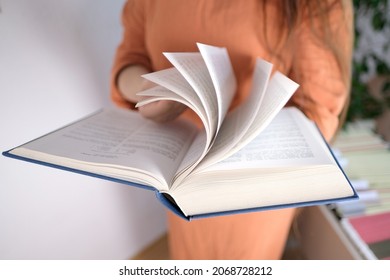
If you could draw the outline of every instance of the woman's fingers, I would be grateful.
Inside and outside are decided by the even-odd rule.
[[[167,122],[176,119],[186,108],[186,106],[178,102],[172,101],[164,100],[155,102],[139,107],[139,111],[141,115],[147,118],[160,123]]]

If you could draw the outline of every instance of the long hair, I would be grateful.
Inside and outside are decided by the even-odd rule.
[[[263,14],[267,14],[267,1],[276,5],[275,10],[279,13],[276,32],[279,32],[279,37],[284,39],[279,41],[276,47],[273,43],[268,44],[270,36],[266,33],[269,32],[270,28],[266,28],[267,22],[264,22],[263,27],[264,40],[271,54],[278,58],[278,54],[283,48],[288,46],[289,41],[294,37],[294,33],[304,21],[311,27],[311,31],[318,43],[321,47],[329,49],[334,55],[340,71],[342,80],[348,88],[348,94],[350,90],[351,76],[351,69],[350,52],[346,51],[346,48],[339,46],[335,34],[336,30],[331,28],[331,21],[330,16],[332,9],[341,9],[345,12],[348,5],[352,5],[350,0],[273,0],[262,0],[261,5],[263,10]],[[344,108],[340,115],[339,129],[345,120],[347,109],[349,104],[349,93],[348,95]],[[347,26],[349,21],[345,18],[344,22],[340,22],[343,28],[350,28],[351,35],[353,36],[352,26]],[[274,28],[271,32],[275,32]],[[265,16],[264,20],[267,20]]]

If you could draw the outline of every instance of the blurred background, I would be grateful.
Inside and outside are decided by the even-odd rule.
[[[351,96],[351,101],[348,113],[347,120],[352,121],[360,119],[374,119],[376,124],[376,129],[378,133],[388,141],[390,140],[390,0],[363,1],[359,0],[354,0],[355,16],[355,50],[353,62],[353,74]]]
[[[61,1],[39,0],[0,0],[0,128],[1,134],[0,151],[7,150],[84,116],[102,107],[111,105],[109,98],[109,74],[115,49],[121,37],[120,15],[124,0],[73,0]],[[164,210],[151,192],[10,159],[0,156],[0,259],[127,259],[135,256],[150,244],[164,235],[166,231]],[[390,51],[390,25],[389,0],[377,1],[354,1],[356,17],[356,50],[354,58],[354,71],[351,102],[347,120],[372,119],[375,123],[375,130],[386,139],[390,140],[390,83],[389,79]]]

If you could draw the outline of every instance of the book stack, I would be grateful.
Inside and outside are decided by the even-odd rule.
[[[390,259],[390,165],[390,145],[374,132],[374,122],[367,120],[348,124],[345,129],[341,132],[332,146],[335,154],[359,196],[359,200],[338,203],[331,205],[336,214],[341,218],[340,222],[342,227],[364,258],[371,259]]]

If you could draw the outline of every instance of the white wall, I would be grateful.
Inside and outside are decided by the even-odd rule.
[[[59,1],[41,0],[1,0],[0,25],[0,150],[4,151],[48,132],[109,104],[108,89],[109,73],[115,48],[121,37],[120,14],[124,0],[63,0]],[[19,161],[0,156],[0,259],[124,259],[130,257],[165,231],[165,211],[155,198],[154,193],[88,177]]]

